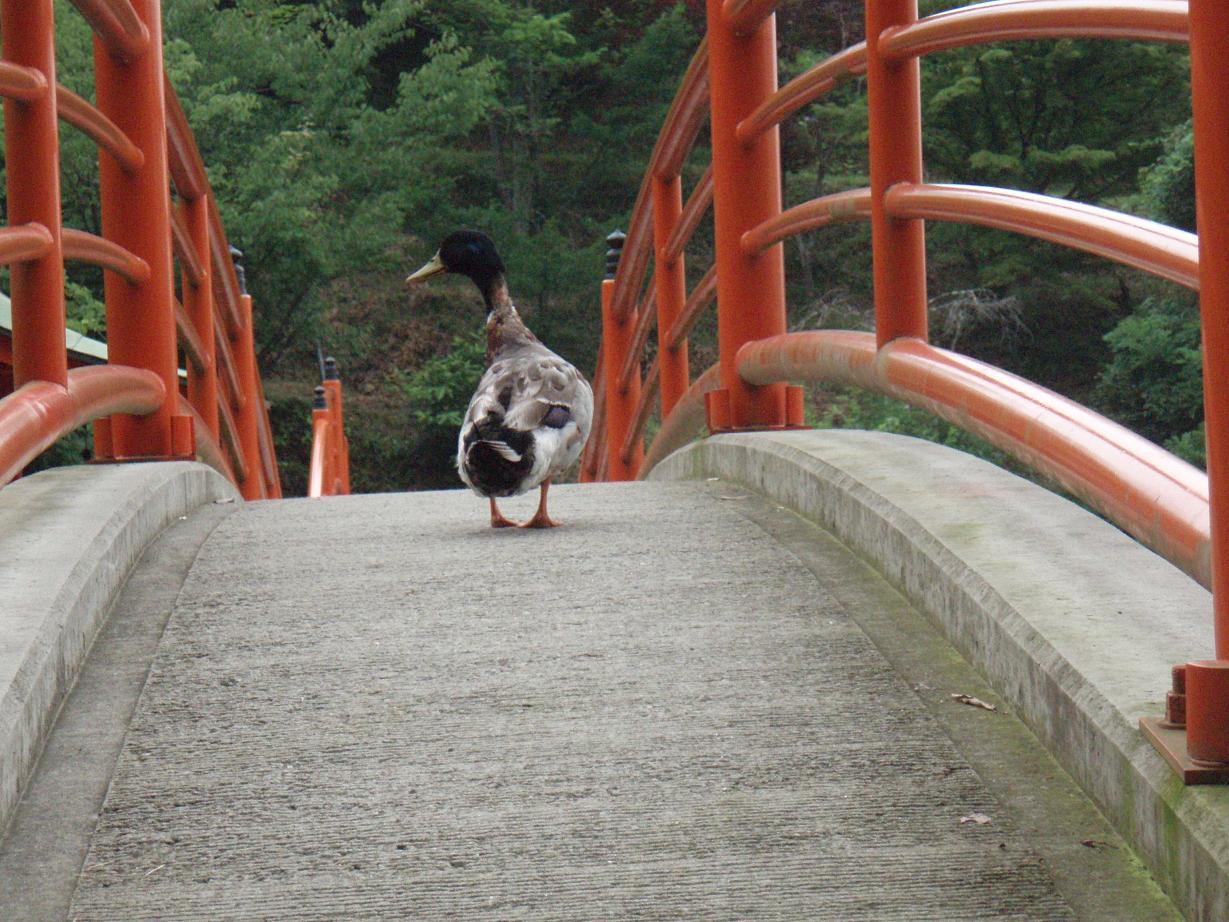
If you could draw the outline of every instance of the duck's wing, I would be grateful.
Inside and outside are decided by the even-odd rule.
[[[587,436],[592,414],[592,392],[586,380],[575,367],[549,350],[543,348],[527,349],[520,354],[508,358],[504,386],[509,388],[504,419],[506,427],[527,433],[540,427],[562,429],[571,421]],[[492,365],[492,372],[502,363],[498,361]]]

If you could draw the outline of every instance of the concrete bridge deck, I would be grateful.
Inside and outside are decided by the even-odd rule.
[[[489,531],[482,502],[461,492],[250,504],[207,502],[163,531],[128,581],[65,706],[0,848],[0,919],[513,919],[1132,920],[1180,919],[1126,843],[993,689],[906,599],[840,541],[729,478],[694,482],[564,487],[552,492],[552,510],[567,524],[549,532]],[[956,693],[996,704],[995,712],[958,702]]]

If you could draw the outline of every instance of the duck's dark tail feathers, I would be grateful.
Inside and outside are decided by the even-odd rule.
[[[485,495],[498,497],[512,495],[518,492],[519,485],[532,469],[534,461],[534,446],[531,434],[506,427],[502,414],[492,411],[475,423],[463,437],[464,459],[463,464],[472,484]]]

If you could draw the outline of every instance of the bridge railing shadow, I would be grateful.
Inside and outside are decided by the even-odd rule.
[[[93,421],[95,457],[107,460],[200,458],[234,482],[248,499],[282,495],[262,383],[255,361],[252,304],[236,266],[191,128],[163,69],[160,3],[150,0],[73,0],[95,32],[96,101],[91,103],[56,82],[53,0],[4,0],[0,5],[4,25],[0,85],[5,107],[5,144],[9,224],[0,231],[0,262],[12,267],[12,357],[14,392],[0,400],[0,486],[63,435]],[[81,261],[104,269],[108,365],[69,369],[65,344],[64,260]],[[100,147],[101,236],[61,225],[59,126],[61,120],[84,132]]]
[[[1229,727],[1218,717],[1229,710],[1229,424],[1229,103],[1229,70],[1217,56],[1229,43],[1229,7],[1207,0],[1101,0],[997,0],[918,18],[915,0],[866,0],[866,41],[845,49],[777,88],[774,0],[714,0],[708,4],[708,31],[680,85],[647,167],[625,240],[603,285],[604,322],[595,431],[582,462],[582,480],[633,479],[706,428],[710,433],[791,428],[803,424],[801,393],[787,382],[824,381],[861,386],[919,406],[981,437],[1058,483],[1214,593],[1215,661],[1179,667],[1167,722],[1186,722],[1189,756],[1229,763]],[[919,58],[945,49],[1000,41],[1073,37],[1190,43],[1200,236],[1109,209],[1010,189],[923,182]],[[968,223],[1021,233],[1116,260],[1200,292],[1209,475],[1091,410],[1023,378],[928,343],[925,220]],[[786,332],[782,239],[849,220],[871,222],[876,332],[833,330]],[[779,123],[852,78],[865,78],[868,107],[870,187],[820,197],[782,211]],[[688,368],[687,337],[704,308],[717,302],[719,362],[693,379]],[[716,262],[688,294],[684,285],[686,241],[712,207]],[[683,203],[680,177],[684,161],[707,120],[711,130],[712,164]],[[645,426],[659,405],[662,425],[646,451]],[[642,377],[645,349],[654,325],[659,349]]]

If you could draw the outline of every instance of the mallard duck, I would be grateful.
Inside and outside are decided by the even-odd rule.
[[[577,462],[590,430],[593,410],[593,393],[584,376],[572,365],[542,344],[523,322],[509,296],[504,265],[490,237],[478,231],[462,230],[447,236],[429,262],[405,280],[413,285],[439,273],[450,272],[470,277],[482,294],[489,312],[486,323],[486,369],[469,404],[458,437],[457,466],[461,479],[479,495],[489,499],[491,527],[547,528],[559,525],[547,514],[547,495],[551,480]],[[539,506],[531,519],[521,524],[503,517],[495,499],[521,494],[539,486]]]

